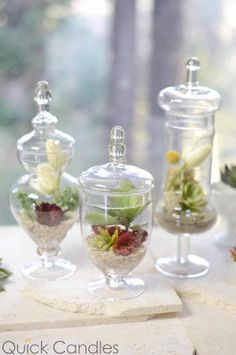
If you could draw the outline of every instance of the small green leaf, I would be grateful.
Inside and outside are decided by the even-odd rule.
[[[120,185],[120,189],[113,189],[114,192],[126,193],[131,192],[123,196],[115,196],[109,198],[109,206],[108,213],[119,221],[120,224],[128,225],[142,213],[145,209],[149,203],[143,203],[143,197],[139,195],[133,195],[132,193],[136,191],[136,188],[130,180],[123,180]]]
[[[74,188],[67,186],[69,187],[65,187],[65,188],[62,192],[57,195],[55,201],[58,206],[64,211],[68,211],[66,210],[72,211],[76,210],[79,206],[80,201],[79,194],[79,189],[75,187]]]
[[[93,212],[94,213],[88,213],[85,217],[86,221],[91,224],[97,225],[101,225],[103,226],[107,225],[116,224],[118,220],[110,216],[105,215],[105,214]]]
[[[1,268],[0,269],[0,280],[4,280],[8,278],[11,274],[8,270]]]
[[[4,268],[0,268],[0,292],[5,291],[4,286],[3,288],[3,283],[12,273],[8,271],[8,270]],[[0,266],[2,263],[2,258],[0,258]]]
[[[26,193],[23,191],[18,191],[16,195],[17,198],[21,204],[22,207],[25,211],[27,215],[30,219],[35,219],[35,213],[34,213],[36,202],[37,201],[35,198],[31,197]]]

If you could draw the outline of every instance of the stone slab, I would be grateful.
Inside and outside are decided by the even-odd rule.
[[[167,317],[143,322],[137,322],[124,324],[92,326],[94,327],[85,326],[78,328],[56,329],[37,330],[33,331],[7,332],[0,333],[0,349],[3,343],[10,340],[21,346],[24,344],[37,344],[41,342],[48,345],[45,350],[51,355],[55,355],[59,353],[72,354],[82,355],[87,354],[102,354],[137,355],[195,355],[194,347],[181,323],[177,318]],[[100,347],[109,344],[112,348],[112,352],[105,351],[101,351],[94,346],[90,347],[88,346],[98,343]],[[84,344],[79,350],[78,344]],[[19,355],[16,351],[14,355]]]
[[[145,292],[141,295],[132,299],[128,299],[119,301],[108,301],[102,298],[95,297],[87,292],[87,283],[91,278],[91,272],[83,270],[83,274],[79,273],[68,280],[39,283],[32,282],[26,285],[23,290],[24,295],[44,304],[64,311],[84,313],[92,315],[123,316],[133,317],[136,316],[144,316],[178,312],[182,310],[182,303],[168,281],[158,273],[148,273],[142,274],[142,279],[146,285]]]

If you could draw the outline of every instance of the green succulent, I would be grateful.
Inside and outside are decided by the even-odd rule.
[[[116,224],[118,220],[108,215],[103,214],[95,212],[91,212],[91,213],[86,214],[85,218],[86,220],[89,224],[105,226],[105,225],[109,225]]]
[[[207,200],[203,189],[199,183],[195,181],[189,181],[191,182],[186,182],[183,186],[181,206],[183,210],[184,211],[189,210],[192,212],[201,212],[203,208],[207,205]]]
[[[119,231],[117,227],[112,235],[111,236],[107,230],[102,228],[103,227],[98,227],[98,231],[99,233],[88,239],[88,242],[90,246],[105,251],[109,250],[116,242],[119,234]]]
[[[35,219],[34,207],[35,207],[37,200],[29,195],[23,191],[18,191],[16,195],[17,198],[21,204],[22,207],[25,211],[27,215],[30,219]]]
[[[11,273],[12,272],[10,272],[6,269],[1,267],[2,262],[2,258],[0,258],[0,292],[5,291],[5,290],[3,286],[3,282],[9,277],[10,277]]]
[[[68,210],[72,211],[77,209],[79,205],[80,202],[79,197],[79,192],[78,188],[74,187],[75,188],[69,187],[65,187],[65,188],[61,193],[56,196],[55,201],[57,205],[58,206],[64,211]]]
[[[236,188],[236,166],[234,165],[233,165],[229,168],[226,164],[223,171],[222,169],[221,172],[221,180],[225,183],[229,185],[234,188]]]
[[[117,219],[121,224],[128,225],[140,214],[143,212],[147,205],[148,204],[143,204],[142,196],[138,195],[129,195],[125,196],[117,196],[109,198],[109,206],[108,211],[109,215]],[[128,180],[123,180],[120,185],[119,189],[114,189],[113,192],[122,192],[120,193],[131,192],[129,193],[135,192],[136,189],[132,182]]]
[[[119,188],[112,191],[112,192],[124,194],[124,196],[119,195],[110,197],[108,199],[108,208],[104,211],[101,212],[101,209],[97,212],[90,213],[85,216],[86,219],[89,223],[97,225],[122,224],[128,227],[137,217],[139,215],[144,211],[149,202],[144,204],[142,197],[143,196],[131,194],[136,191],[136,189],[132,182],[127,179],[122,181]],[[130,195],[128,194],[130,191]],[[127,193],[126,195],[123,193]]]

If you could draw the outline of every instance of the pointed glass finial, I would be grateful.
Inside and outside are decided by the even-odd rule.
[[[37,103],[39,112],[38,115],[35,116],[32,121],[34,128],[39,129],[44,129],[48,127],[56,125],[58,121],[56,117],[52,115],[49,111],[49,104],[52,99],[52,94],[47,81],[39,81],[36,85],[36,87],[34,97],[34,101]]]
[[[191,57],[191,58],[187,60],[186,65],[187,75],[186,80],[186,84],[188,87],[191,86],[197,86],[198,84],[197,77],[197,73],[200,68],[200,61],[195,57]]]
[[[39,111],[49,111],[49,103],[52,99],[52,95],[47,81],[40,81],[36,84],[36,88],[34,98],[35,101],[38,105]]]
[[[124,163],[125,161],[126,147],[124,143],[125,133],[124,128],[120,126],[116,126],[112,128],[110,136],[109,151],[109,161],[111,162]]]

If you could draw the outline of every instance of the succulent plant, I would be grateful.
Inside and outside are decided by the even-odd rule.
[[[46,202],[47,203],[42,203],[39,205],[37,205],[35,209],[38,223],[49,226],[53,226],[57,225],[62,221],[64,214],[64,213],[60,207],[55,204],[51,204]]]
[[[118,189],[114,189],[113,192],[117,192],[117,196],[113,196],[108,198],[108,207],[105,211],[97,208],[98,212],[93,212],[86,215],[86,219],[89,223],[94,224],[106,225],[113,224],[120,224],[126,226],[127,229],[133,221],[143,212],[149,203],[143,203],[143,196],[133,194],[136,190],[136,189],[132,182],[125,178],[121,183]]]
[[[103,228],[99,226],[94,226],[93,228],[95,232],[96,233],[92,235],[92,237],[88,239],[88,241],[89,245],[98,249],[105,251],[109,250],[116,242],[117,239],[119,234],[119,228],[114,228],[111,232],[111,230],[107,228]]]
[[[78,188],[74,187],[74,188],[68,186],[66,187],[65,187],[63,191],[62,191],[56,196],[55,201],[57,205],[58,206],[64,211],[71,210],[69,211],[73,211],[76,210],[79,206],[80,201],[79,196],[79,192]]]
[[[23,191],[18,191],[16,195],[16,196],[20,203],[22,207],[25,211],[28,217],[32,219],[36,218],[35,217],[34,211],[36,204],[37,200],[33,197],[29,195]]]
[[[9,277],[10,277],[11,273],[12,272],[10,272],[6,269],[1,267],[2,262],[2,258],[0,258],[0,292],[5,291],[5,290],[3,286],[3,282]]]
[[[128,256],[137,250],[145,241],[148,235],[147,231],[139,226],[135,227],[135,226],[131,229],[127,230],[120,227],[113,226],[105,227],[101,227],[97,225],[92,225],[93,232],[88,239],[88,244],[92,247],[104,251],[112,250],[118,255]]]
[[[221,170],[221,179],[225,184],[229,185],[234,188],[236,188],[236,166],[234,165],[232,165],[229,169],[228,165],[225,165],[224,170]]]
[[[134,219],[143,212],[147,205],[147,203],[143,203],[143,196],[137,195],[133,195],[131,194],[137,190],[130,180],[127,179],[122,181],[118,189],[114,189],[114,192],[131,193],[123,196],[109,197],[109,204],[108,213],[111,216],[117,219],[118,222],[124,225],[129,226]]]
[[[203,189],[200,184],[196,181],[189,181],[191,182],[186,182],[183,186],[182,197],[181,206],[184,211],[189,210],[193,212],[201,212],[201,211],[207,204],[207,200]]]
[[[236,247],[234,247],[230,250],[231,256],[234,262],[236,262]]]

